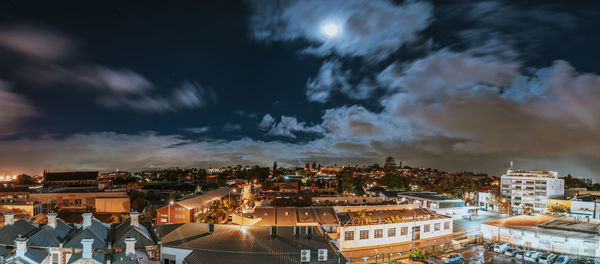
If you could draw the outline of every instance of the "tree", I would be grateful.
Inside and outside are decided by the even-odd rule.
[[[354,184],[353,169],[348,167],[349,168],[345,168],[336,175],[338,182],[338,188],[340,193],[347,192],[353,192],[354,190]]]
[[[360,210],[355,213],[353,220],[356,224],[360,225],[364,225],[368,224],[372,222],[372,220],[370,216],[367,216],[367,211],[365,210]]]
[[[317,165],[315,161],[312,162],[312,166],[311,166],[313,170],[314,168],[316,170],[317,169]]]
[[[273,176],[276,177],[277,175],[277,171],[278,167],[277,165],[277,161],[274,161],[272,169],[273,173]]]
[[[552,213],[569,213],[570,211],[568,207],[564,204],[560,203],[552,203],[548,206],[547,210]]]

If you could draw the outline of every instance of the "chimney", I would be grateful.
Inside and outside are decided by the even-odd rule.
[[[50,213],[46,214],[48,222],[48,226],[49,226],[54,229],[56,229],[57,224],[56,220],[57,216],[57,214],[52,212],[53,213]]]
[[[4,214],[4,218],[5,218],[4,224],[5,226],[9,225],[13,225],[14,223],[14,213],[12,212],[8,212]]]
[[[91,226],[92,222],[92,218],[93,214],[91,213],[84,213],[82,214],[83,220],[82,228],[84,229],[90,226]]]
[[[131,211],[133,212],[130,212],[130,218],[131,226],[139,227],[139,213],[135,211]]]
[[[128,256],[135,255],[135,247],[136,239],[133,237],[129,237],[125,238],[125,246],[126,244],[125,254]]]
[[[19,257],[23,257],[25,254],[27,250],[27,245],[26,247],[27,239],[19,237],[15,239],[16,251],[16,255]]]
[[[92,257],[92,247],[94,239],[90,238],[85,238],[87,239],[82,239],[81,241],[83,248],[82,258],[87,259],[91,259]]]

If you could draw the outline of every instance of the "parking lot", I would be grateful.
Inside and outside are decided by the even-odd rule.
[[[467,248],[442,255],[439,256],[440,258],[446,255],[456,254],[457,253],[462,255],[464,259],[462,263],[476,264],[483,263],[507,263],[520,264],[531,263],[533,262],[526,261],[490,251],[485,250],[484,246],[478,245],[471,247]]]

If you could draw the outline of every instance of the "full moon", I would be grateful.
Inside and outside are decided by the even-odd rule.
[[[340,34],[342,29],[340,25],[337,23],[330,22],[326,22],[321,26],[320,30],[323,35],[329,38],[332,38]]]

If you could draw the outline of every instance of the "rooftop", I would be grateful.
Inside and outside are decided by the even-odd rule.
[[[270,234],[271,227],[255,226],[214,225],[214,232],[208,234],[208,224],[196,223],[187,223],[169,227],[171,225],[161,225],[156,227],[157,233],[161,235],[164,247],[195,249],[186,259],[190,263],[238,263],[242,259],[248,263],[300,263],[300,249],[311,249],[311,258],[316,260],[318,249],[328,249],[328,263],[337,263],[337,257],[334,250],[321,234],[316,231],[310,237],[302,236],[294,236],[293,227],[277,227],[277,234],[274,238]]]
[[[185,208],[189,210],[203,206],[212,201],[220,199],[225,196],[229,195],[229,193],[236,194],[231,191],[235,189],[228,187],[224,187],[216,190],[211,191],[207,193],[193,197],[188,199],[177,201],[176,203]]]
[[[48,172],[44,174],[45,178],[45,181],[55,181],[76,180],[96,180],[98,177],[98,171],[88,171],[84,172]]]
[[[451,200],[459,200],[461,199],[447,197],[447,196],[433,192],[402,192],[397,195],[414,197],[418,198],[432,200],[436,201]]]
[[[450,216],[440,215],[433,212],[424,208],[418,208],[414,209],[386,210],[378,210],[366,211],[366,216],[370,218],[372,222],[368,224],[382,224],[386,223],[386,219],[393,216],[402,218],[403,222],[411,222],[416,219],[417,221],[434,219],[447,218],[451,218]],[[338,216],[342,225],[359,225],[352,220],[357,218],[359,211],[353,211],[351,212],[344,212],[338,213]]]

